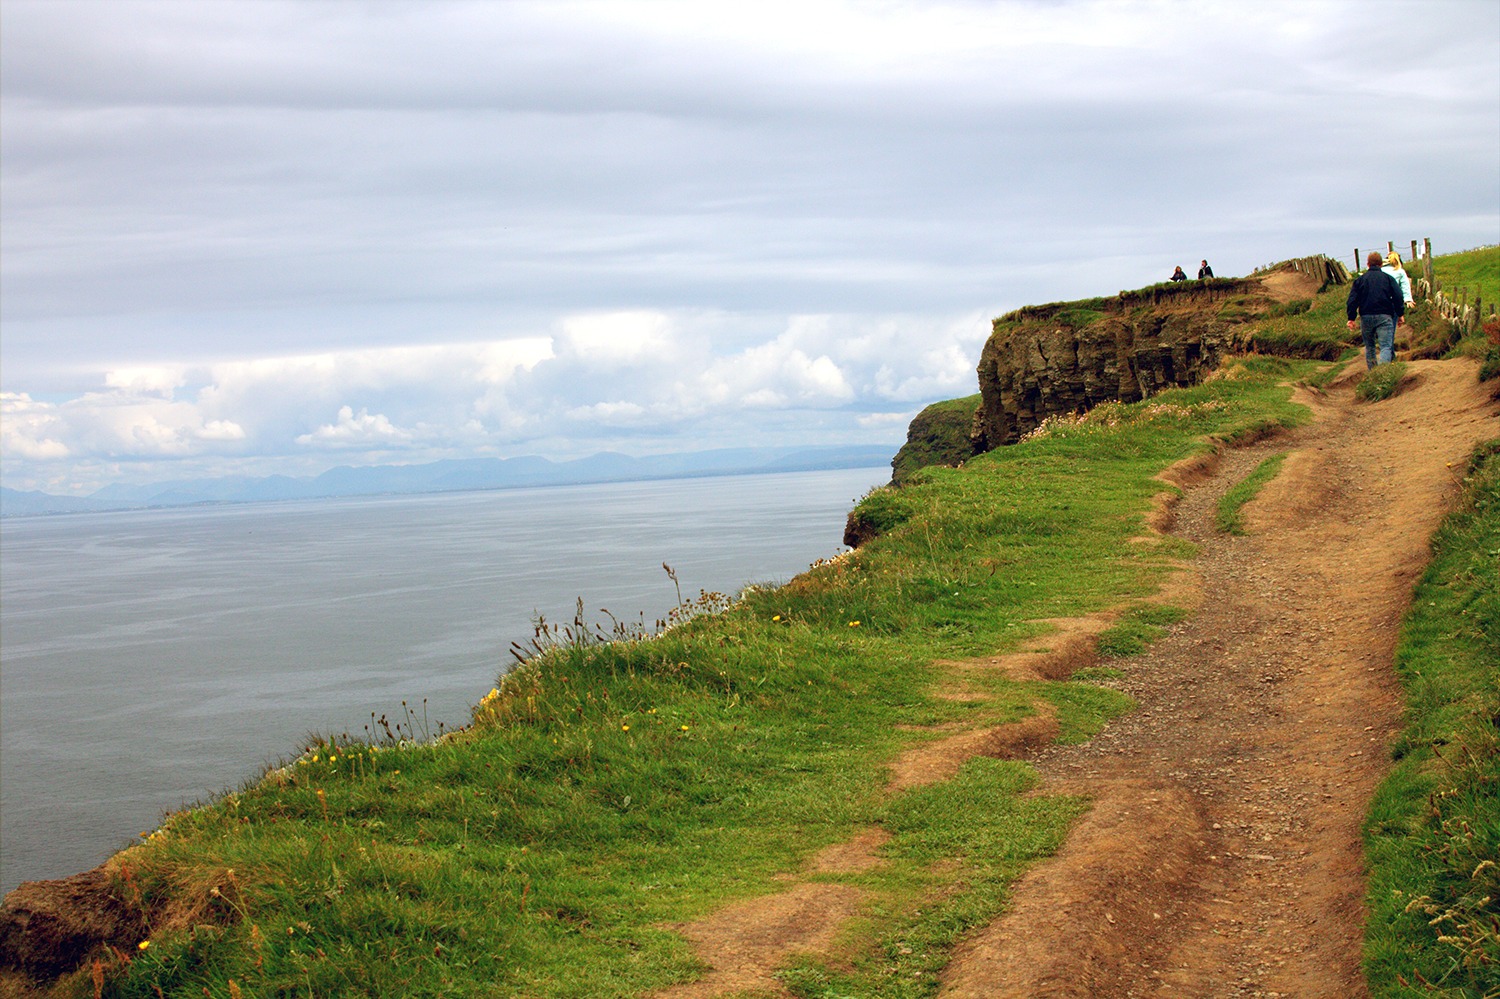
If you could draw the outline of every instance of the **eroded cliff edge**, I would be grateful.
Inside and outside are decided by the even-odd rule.
[[[1158,285],[1110,297],[1026,307],[996,318],[978,364],[978,396],[931,405],[913,420],[906,443],[893,461],[893,483],[898,485],[920,468],[931,464],[955,465],[972,456],[1019,440],[1049,417],[1084,412],[1105,401],[1136,402],[1166,389],[1196,384],[1218,367],[1224,354],[1252,350],[1282,353],[1285,345],[1257,342],[1256,320],[1305,309],[1324,286],[1347,282],[1349,273],[1335,261],[1316,257],[1283,263],[1246,278],[1207,280]]]

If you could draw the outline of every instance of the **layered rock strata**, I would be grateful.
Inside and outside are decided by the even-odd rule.
[[[1218,365],[1221,355],[1239,346],[1238,330],[1262,295],[1258,281],[1227,279],[1199,282],[1181,289],[1156,289],[1085,303],[1030,307],[996,319],[977,368],[981,399],[973,432],[974,454],[1015,442],[1050,416],[1082,412],[1107,401],[1135,402],[1169,388],[1194,385]]]

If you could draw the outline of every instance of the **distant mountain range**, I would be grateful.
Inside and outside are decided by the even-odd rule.
[[[889,445],[831,446],[794,448],[754,447],[677,453],[640,457],[608,452],[560,463],[541,457],[457,459],[421,464],[334,468],[315,477],[297,478],[285,476],[186,479],[145,485],[109,485],[84,498],[0,488],[0,517],[181,506],[197,504],[278,501],[366,495],[423,493],[854,468],[888,465],[896,447]]]

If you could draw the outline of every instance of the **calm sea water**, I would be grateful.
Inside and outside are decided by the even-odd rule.
[[[889,476],[885,469],[855,470],[487,492],[0,520],[0,892],[27,880],[66,876],[96,865],[173,809],[236,787],[296,753],[309,733],[363,733],[372,713],[400,718],[403,699],[436,728],[460,726],[509,661],[509,643],[531,637],[535,615],[570,622],[579,596],[592,620],[605,607],[622,619],[655,621],[677,600],[661,563],[674,566],[686,597],[702,588],[733,593],[747,583],[782,581],[840,549],[844,516],[857,496]]]

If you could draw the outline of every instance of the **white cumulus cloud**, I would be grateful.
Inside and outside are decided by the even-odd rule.
[[[387,417],[381,414],[371,414],[363,407],[356,414],[350,406],[345,405],[339,408],[336,423],[326,424],[309,433],[296,437],[296,443],[322,447],[380,446],[403,445],[414,439],[412,434],[393,425]]]

